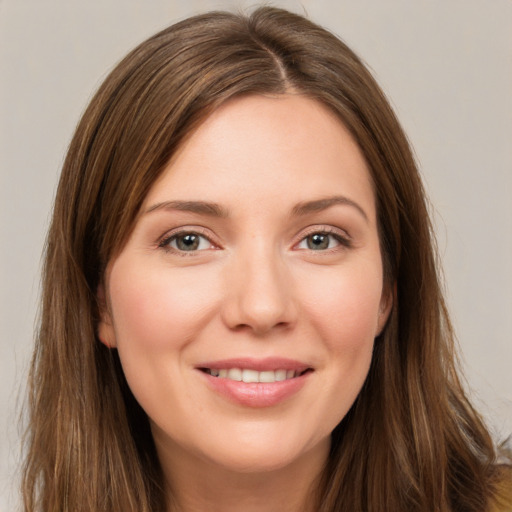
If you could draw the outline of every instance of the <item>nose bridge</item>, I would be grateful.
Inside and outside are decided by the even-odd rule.
[[[280,251],[271,243],[263,237],[253,235],[236,253],[229,272],[228,294],[225,306],[226,319],[231,328],[247,327],[259,334],[266,333],[274,327],[288,325],[294,321],[294,307],[291,298],[291,285],[289,273]]]

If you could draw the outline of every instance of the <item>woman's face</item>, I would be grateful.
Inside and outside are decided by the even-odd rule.
[[[107,304],[98,331],[103,342],[117,348],[129,386],[150,420],[160,457],[205,461],[238,471],[273,470],[328,450],[331,430],[341,421],[357,397],[369,370],[375,336],[382,330],[391,306],[384,291],[374,196],[370,176],[360,150],[344,126],[323,105],[297,94],[271,98],[258,95],[232,100],[217,110],[187,139],[148,194],[134,230],[122,252],[109,264],[104,293]]]

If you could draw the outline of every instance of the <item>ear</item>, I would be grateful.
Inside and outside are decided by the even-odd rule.
[[[97,333],[99,340],[108,348],[116,348],[116,341],[112,318],[105,291],[104,285],[101,283],[98,287],[97,292],[97,296],[100,319],[98,324]]]
[[[394,283],[393,286],[385,286],[385,287],[382,293],[381,300],[379,308],[379,314],[377,324],[377,328],[376,332],[375,337],[379,336],[382,332],[386,324],[392,309],[395,298],[396,292],[396,283]]]

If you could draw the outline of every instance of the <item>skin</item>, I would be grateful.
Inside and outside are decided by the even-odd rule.
[[[208,511],[305,510],[312,506],[307,497],[327,458],[331,432],[351,407],[367,376],[375,337],[382,331],[392,304],[384,288],[374,195],[370,175],[359,148],[341,122],[319,103],[296,94],[277,97],[252,96],[231,100],[211,115],[183,144],[147,196],[133,232],[120,254],[109,265],[102,294],[107,299],[98,331],[102,342],[117,349],[131,390],[150,418],[159,458],[180,510]],[[276,356],[297,359],[312,368],[299,392],[270,407],[251,407],[231,401],[208,386],[204,374],[197,369],[198,363],[238,357],[266,358]],[[167,203],[175,201],[213,202],[222,209],[222,217],[209,210],[185,211]],[[192,232],[201,236],[197,250],[181,251],[184,234]],[[339,199],[316,204],[317,209],[297,206],[335,196]],[[327,245],[311,245],[316,232]]]

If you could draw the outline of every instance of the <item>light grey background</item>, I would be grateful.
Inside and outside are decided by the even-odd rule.
[[[365,59],[387,92],[415,148],[435,212],[440,252],[445,268],[448,299],[462,349],[468,381],[476,402],[500,437],[512,433],[512,19],[512,0],[327,0],[277,1],[272,4],[309,14],[311,18],[336,32]],[[254,5],[245,1],[95,0],[0,0],[0,383],[0,511],[15,510],[20,441],[18,417],[30,351],[38,294],[40,257],[56,182],[67,144],[82,110],[107,71],[133,46],[157,30],[181,18],[204,10]]]

